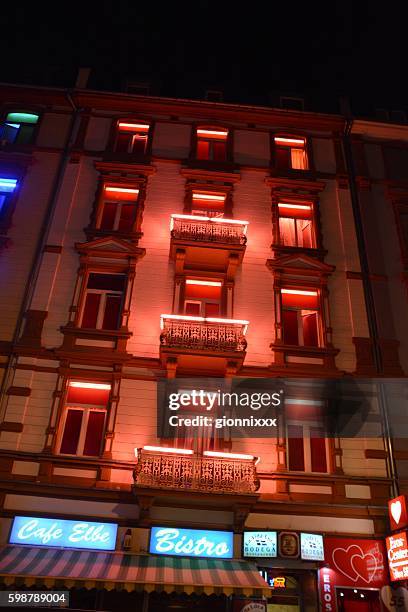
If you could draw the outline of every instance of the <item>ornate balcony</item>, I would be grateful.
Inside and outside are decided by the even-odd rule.
[[[232,493],[246,494],[256,492],[260,485],[256,471],[255,458],[241,459],[237,458],[171,454],[163,452],[152,452],[142,449],[138,449],[138,460],[134,473],[135,484],[144,487],[205,492]]]
[[[173,239],[202,242],[214,242],[231,245],[246,245],[246,231],[248,223],[244,221],[228,220],[217,217],[211,217],[188,215],[172,215],[171,234]]]
[[[241,352],[245,351],[247,344],[245,337],[248,321],[243,321],[231,319],[223,319],[196,317],[192,317],[180,315],[161,315],[161,322],[162,332],[160,336],[160,342],[162,346],[169,347],[221,352]]]
[[[210,270],[226,272],[232,261],[234,269],[241,262],[244,254],[247,239],[246,235],[248,222],[217,217],[210,217],[194,215],[174,214],[171,218],[170,228],[171,232],[171,257],[176,260],[176,265],[181,265],[190,268],[205,268]]]

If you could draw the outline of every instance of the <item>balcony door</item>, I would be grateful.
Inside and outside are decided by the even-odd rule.
[[[185,290],[183,313],[187,316],[193,316],[209,318],[217,318],[221,316],[221,297],[222,283],[217,281],[207,281],[191,279],[186,279]]]

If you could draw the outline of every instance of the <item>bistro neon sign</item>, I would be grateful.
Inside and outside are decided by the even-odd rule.
[[[150,546],[150,553],[157,554],[200,557],[215,558],[233,558],[233,533],[222,531],[208,531],[188,529],[183,529],[159,527],[152,527],[151,531]]]
[[[116,542],[117,524],[67,520],[59,520],[47,518],[39,518],[18,516],[14,518],[9,541],[13,544],[45,545],[53,547],[77,548],[103,550],[114,550]]]

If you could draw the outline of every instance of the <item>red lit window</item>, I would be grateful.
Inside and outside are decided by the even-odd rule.
[[[280,169],[285,169],[308,170],[308,162],[306,148],[306,142],[304,138],[288,137],[281,137],[277,136],[274,138],[275,146],[275,151],[276,167]]]
[[[142,122],[120,121],[118,124],[118,129],[115,146],[116,152],[130,153],[138,155],[145,155],[147,150],[150,125]]]
[[[221,128],[199,127],[197,130],[197,148],[196,153],[197,159],[206,160],[210,160],[222,162],[227,160],[227,146],[228,130],[222,129]]]
[[[225,200],[226,198],[225,194],[221,193],[198,191],[193,191],[192,196],[192,214],[210,217],[223,217],[224,215]]]
[[[126,282],[126,276],[121,274],[108,274],[90,273],[88,279],[87,285],[85,293],[85,298],[81,321],[81,327],[86,328],[109,330],[115,330],[119,329],[121,316],[122,306]]]
[[[203,281],[188,279],[187,278],[185,288],[184,313],[189,316],[212,317],[217,318],[221,316],[221,291],[222,283],[217,281]]]
[[[67,398],[62,420],[61,432],[58,449],[61,454],[87,456],[99,456],[102,448],[106,417],[106,413],[110,390],[110,384],[70,382],[68,390]]]
[[[308,204],[299,204],[284,202],[278,204],[279,218],[279,229],[280,243],[286,246],[294,246],[306,248],[313,248],[315,244],[312,211],[312,206]]]
[[[316,347],[320,346],[320,325],[318,303],[318,296],[316,291],[301,291],[284,289],[281,291],[282,301],[282,314],[283,336],[284,343],[288,345],[311,347]]]
[[[187,425],[183,424],[171,430],[171,444],[176,448],[193,450],[196,454],[201,454],[205,451],[210,450],[222,450],[226,431],[224,428],[215,428],[215,425],[211,426],[195,426]],[[214,418],[214,422],[217,417],[221,416],[217,402],[212,398],[211,402],[207,400],[204,394],[204,399],[200,398],[200,405],[195,404],[192,398],[190,405],[185,401],[185,405],[181,406],[179,410],[180,415],[184,418],[192,418],[202,415],[206,408],[212,408],[206,413]],[[177,389],[177,394],[189,394],[192,389]]]
[[[97,221],[97,228],[106,231],[113,231],[128,232],[132,231],[135,223],[137,207],[138,189],[115,186],[105,186],[103,189],[103,194]]]
[[[292,471],[300,471],[328,473],[327,447],[326,440],[324,436],[324,431],[320,428],[311,424],[287,424],[287,447],[288,469]]]

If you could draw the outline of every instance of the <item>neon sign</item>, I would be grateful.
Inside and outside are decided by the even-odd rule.
[[[76,548],[102,550],[115,550],[117,524],[69,520],[60,520],[54,519],[16,516],[14,519],[9,541],[13,544],[45,545],[55,547]]]
[[[152,527],[151,534],[149,552],[155,554],[216,558],[233,558],[233,533],[222,531],[208,531],[188,529],[183,529],[159,527]]]
[[[408,578],[408,541],[406,532],[400,532],[386,538],[386,543],[389,569],[390,573],[391,581],[404,580]]]

